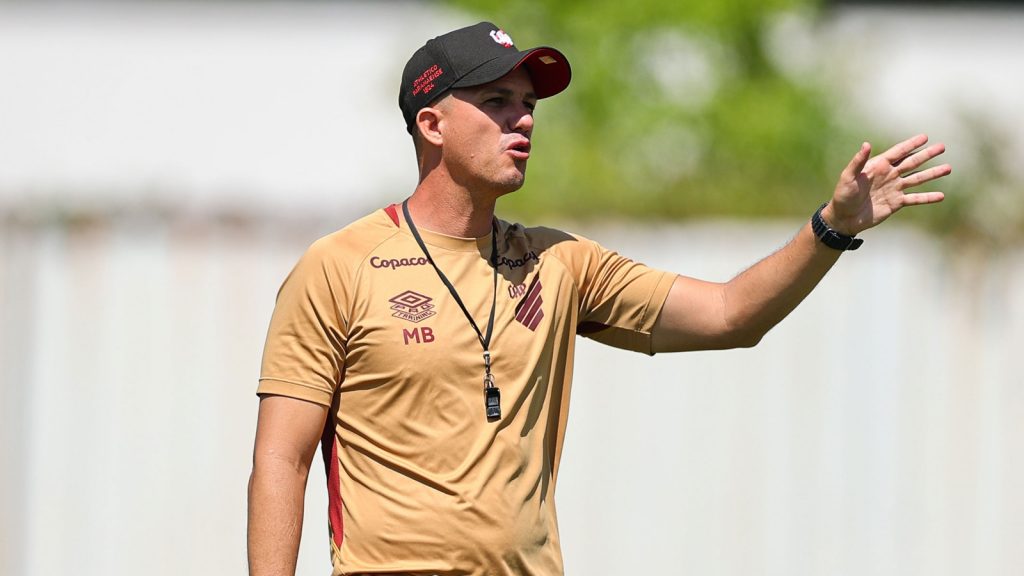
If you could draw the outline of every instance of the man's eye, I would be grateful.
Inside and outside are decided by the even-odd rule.
[[[525,107],[532,112],[533,111],[535,110],[536,104],[535,102],[527,101],[523,103]]]
[[[503,105],[505,101],[503,97],[494,97],[486,100],[485,103],[491,105],[499,106]]]

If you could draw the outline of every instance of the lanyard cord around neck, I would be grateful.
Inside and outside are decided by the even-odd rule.
[[[449,291],[476,333],[484,351],[485,373],[485,388],[493,388],[493,379],[490,368],[490,356],[489,347],[493,331],[496,304],[497,284],[497,224],[492,221],[492,243],[490,261],[493,271],[493,291],[491,308],[485,335],[481,331],[466,307],[453,285],[437,265],[430,254],[410,215],[408,207],[408,199],[402,203],[403,214],[412,234],[423,253]]]

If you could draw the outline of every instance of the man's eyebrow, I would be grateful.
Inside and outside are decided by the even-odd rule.
[[[510,89],[506,88],[498,87],[490,87],[483,90],[484,93],[496,93],[502,96],[506,97],[510,97],[514,95],[514,91]],[[527,92],[524,96],[528,99],[536,100],[537,98],[534,92]]]

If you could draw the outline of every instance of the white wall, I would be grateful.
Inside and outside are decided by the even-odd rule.
[[[658,356],[611,352],[585,340],[581,344],[563,471],[557,494],[568,574],[683,573],[748,574],[1014,574],[1022,569],[1024,464],[1016,457],[1024,437],[1024,390],[1016,361],[1024,343],[1024,252],[984,258],[949,254],[932,240],[895,226],[869,235],[863,250],[849,254],[797,312],[753,350]],[[277,286],[311,237],[308,228],[125,221],[111,225],[4,229],[0,249],[5,258],[0,285],[4,433],[5,573],[32,576],[62,573],[71,565],[82,575],[239,573],[244,570],[244,499],[256,405],[254,393],[262,342]],[[721,280],[786,240],[799,223],[753,226],[721,223],[700,227],[588,230],[589,234],[651,264]],[[321,464],[314,470],[300,574],[323,574],[328,565]]]
[[[167,205],[201,211],[225,207],[294,212],[342,209],[416,182],[413,148],[397,105],[399,80],[406,58],[428,37],[470,21],[415,2],[52,2],[0,3],[0,207],[32,201],[90,208],[98,204]]]
[[[1017,361],[1024,339],[1024,254],[985,256],[953,253],[933,240],[893,226],[869,235],[862,250],[845,256],[816,292],[789,318],[752,350],[662,356],[648,359],[605,352],[595,345],[581,347],[564,473],[558,494],[568,566],[572,574],[657,572],[676,574],[1015,574],[1024,570],[1024,553],[1020,548],[1024,498],[1014,492],[1024,479],[1024,467],[1017,456],[1024,433],[1024,382]],[[790,235],[796,224],[754,229],[727,224],[646,232],[594,233],[627,253],[642,254],[653,265],[723,280]]]

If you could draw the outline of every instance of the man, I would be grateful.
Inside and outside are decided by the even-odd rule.
[[[551,47],[519,52],[502,29],[485,22],[440,36],[419,49],[405,66],[399,104],[415,144],[420,182],[408,201],[382,209],[313,244],[282,286],[268,335],[259,390],[261,399],[249,496],[249,563],[252,576],[294,574],[308,470],[317,442],[321,441],[328,478],[330,538],[334,574],[507,574],[552,575],[562,573],[554,494],[568,407],[574,339],[578,333],[618,347],[649,353],[753,346],[811,291],[843,252],[860,246],[856,234],[879,223],[903,206],[940,202],[942,193],[904,194],[904,190],[946,175],[950,166],[916,169],[945,150],[941,143],[925,148],[926,136],[914,137],[873,158],[865,142],[842,173],[832,197],[786,246],[726,283],[707,282],[646,268],[583,238],[550,229],[524,227],[494,218],[496,199],[522,186],[530,153],[536,101],[566,89],[571,71],[565,56]]]

